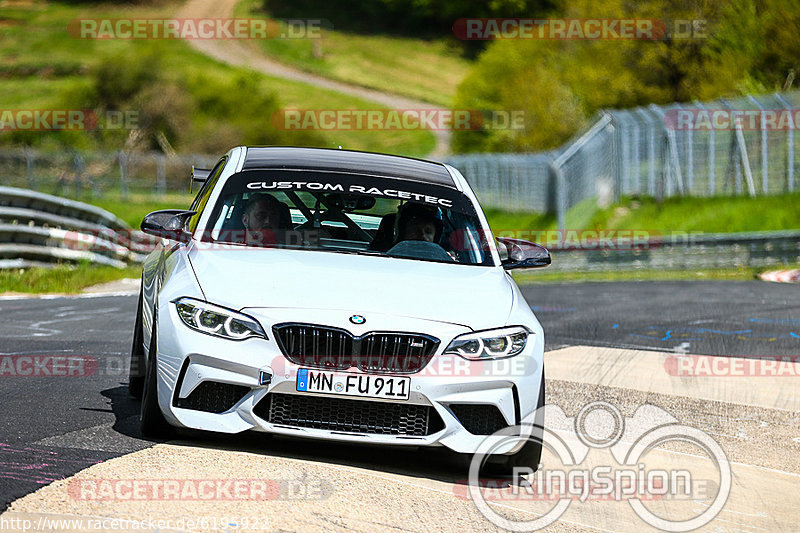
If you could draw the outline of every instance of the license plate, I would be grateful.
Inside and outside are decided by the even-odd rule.
[[[382,376],[337,372],[309,369],[299,369],[296,382],[296,391],[301,392],[310,392],[348,396],[408,400],[410,392],[410,377]]]

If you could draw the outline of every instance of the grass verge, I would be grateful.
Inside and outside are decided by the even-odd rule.
[[[141,41],[129,39],[81,39],[71,36],[67,30],[68,24],[79,19],[154,19],[174,16],[176,4],[140,6],[99,3],[16,2],[3,10],[0,49],[0,83],[5,109],[83,109],[94,92],[92,73],[101,65],[122,57],[128,65],[136,64],[139,58],[147,58],[156,47],[160,63],[159,72],[165,72],[167,87],[177,86],[190,97],[174,96],[174,100],[164,100],[165,116],[176,123],[168,128],[176,132],[170,140],[177,150],[218,153],[228,150],[248,131],[265,131],[274,137],[293,133],[277,130],[271,121],[271,109],[253,108],[260,96],[275,95],[278,108],[309,107],[309,102],[322,109],[373,109],[381,107],[372,102],[302,83],[259,74],[248,69],[233,67],[219,62],[191,48],[188,43],[179,40]],[[429,130],[360,131],[344,130],[334,132],[317,130],[312,145],[392,153],[422,157],[434,149],[436,140]],[[32,144],[43,149],[62,150],[65,144],[86,150],[119,148],[119,137],[116,131],[98,132],[12,132],[0,137],[0,144]],[[218,91],[242,96],[235,118],[228,113],[216,113],[210,103],[220,102]],[[126,103],[122,110],[138,110],[148,102]],[[255,80],[244,89],[236,86],[237,80]],[[169,102],[182,104],[189,110],[165,112],[177,107]]]
[[[187,194],[173,193],[167,194],[162,197],[154,197],[150,194],[132,193],[125,200],[116,195],[108,195],[101,198],[86,200],[93,205],[100,207],[114,214],[125,222],[132,228],[138,229],[144,216],[151,212],[164,209],[188,209],[199,189],[195,188],[194,194]]]
[[[545,269],[537,271],[520,272],[513,274],[515,281],[520,284],[571,282],[622,281],[695,280],[693,281],[705,280],[747,281],[756,279],[759,273],[772,270],[800,268],[800,264],[793,265],[779,265],[767,267],[748,267],[724,269],[692,270],[642,270],[620,271],[590,272],[549,272]]]
[[[597,212],[589,226],[614,229],[631,229],[644,228],[663,232],[674,231],[701,231],[716,232],[797,229],[800,225],[800,212],[794,207],[800,203],[800,194],[752,199],[730,198],[695,199],[691,198],[675,199],[658,204],[650,200],[625,199],[621,204]],[[117,268],[82,264],[77,266],[60,265],[52,269],[39,269],[0,271],[0,292],[45,293],[76,293],[91,285],[140,275],[141,267]],[[519,284],[541,283],[605,281],[704,280],[753,280],[761,272],[786,268],[800,268],[800,264],[761,267],[697,270],[647,270],[592,272],[557,272],[544,269],[515,273],[514,278]],[[147,194],[132,194],[126,199],[110,195],[90,202],[117,215],[132,227],[138,228],[142,219],[147,213],[160,209],[189,207],[192,195],[172,193],[160,198]],[[556,222],[553,216],[533,213],[514,213],[487,208],[486,215],[494,232],[553,229]],[[738,223],[736,217],[750,217],[747,224]]]
[[[335,80],[422,100],[446,107],[451,106],[459,83],[464,79],[471,66],[470,62],[462,57],[458,49],[447,45],[447,39],[429,40],[361,34],[322,29],[320,38],[308,38],[300,39],[278,38],[257,41],[256,45],[267,55],[294,67]],[[235,15],[241,17],[265,17],[262,0],[243,0],[237,5]]]
[[[0,294],[9,292],[38,294],[49,293],[58,293],[75,294],[90,286],[126,278],[137,278],[141,276],[141,266],[132,266],[121,269],[109,266],[102,266],[82,263],[77,265],[60,264],[52,268],[33,268],[22,271],[17,269],[5,270],[0,270]]]
[[[630,229],[654,230],[664,232],[676,231],[718,233],[800,229],[800,193],[780,195],[757,197],[670,198],[659,202],[651,198],[626,198],[618,204],[596,211],[586,228],[611,230]]]

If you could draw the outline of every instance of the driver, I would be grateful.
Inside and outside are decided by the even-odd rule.
[[[267,194],[261,194],[248,200],[241,218],[244,227],[246,231],[246,242],[249,244],[273,244],[277,243],[277,237],[276,230],[280,229],[280,202],[272,196]]]
[[[437,242],[441,234],[442,228],[442,223],[440,214],[437,208],[414,203],[410,203],[403,206],[397,218],[396,243],[408,240],[413,240],[431,242]]]

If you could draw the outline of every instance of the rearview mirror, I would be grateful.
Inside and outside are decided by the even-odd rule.
[[[159,237],[182,242],[188,242],[191,238],[191,234],[184,229],[189,218],[196,214],[196,211],[191,211],[171,209],[152,212],[145,216],[141,224],[141,230],[145,233]]]
[[[551,258],[547,249],[540,245],[530,242],[518,239],[500,237],[496,239],[501,248],[505,248],[501,251],[502,267],[507,270],[545,267],[551,264]],[[506,252],[504,255],[502,251]]]

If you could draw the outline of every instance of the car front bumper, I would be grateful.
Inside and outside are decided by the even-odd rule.
[[[536,410],[541,385],[544,340],[540,324],[523,324],[533,331],[522,354],[508,359],[476,362],[441,353],[453,338],[471,330],[460,325],[371,313],[366,324],[356,325],[347,322],[348,311],[261,308],[242,310],[259,320],[270,338],[232,341],[197,332],[184,325],[171,303],[158,314],[158,395],[160,407],[168,421],[175,426],[227,433],[236,433],[251,430],[283,435],[349,442],[422,446],[444,446],[458,453],[473,453],[488,435],[471,433],[465,426],[476,427],[464,421],[464,407],[490,413],[495,425],[510,426],[525,420]],[[299,367],[283,357],[270,327],[283,322],[323,324],[347,330],[357,336],[370,331],[414,332],[434,336],[441,341],[432,360],[419,373],[409,374],[411,396],[405,401],[347,397],[296,391],[296,380]],[[343,405],[355,408],[356,418],[367,408],[372,415],[389,412],[403,418],[406,410],[415,413],[425,411],[430,422],[427,431],[388,434],[371,430],[369,426],[327,429],[313,426],[315,419],[324,418]],[[203,383],[210,383],[220,390],[235,390],[233,405],[220,413],[187,406],[187,402]],[[303,423],[297,415],[291,423],[273,423],[265,413],[268,401],[287,400],[294,405],[299,398],[302,405],[312,406]],[[514,453],[522,443],[498,447],[497,453]],[[369,404],[342,404],[339,400]]]

